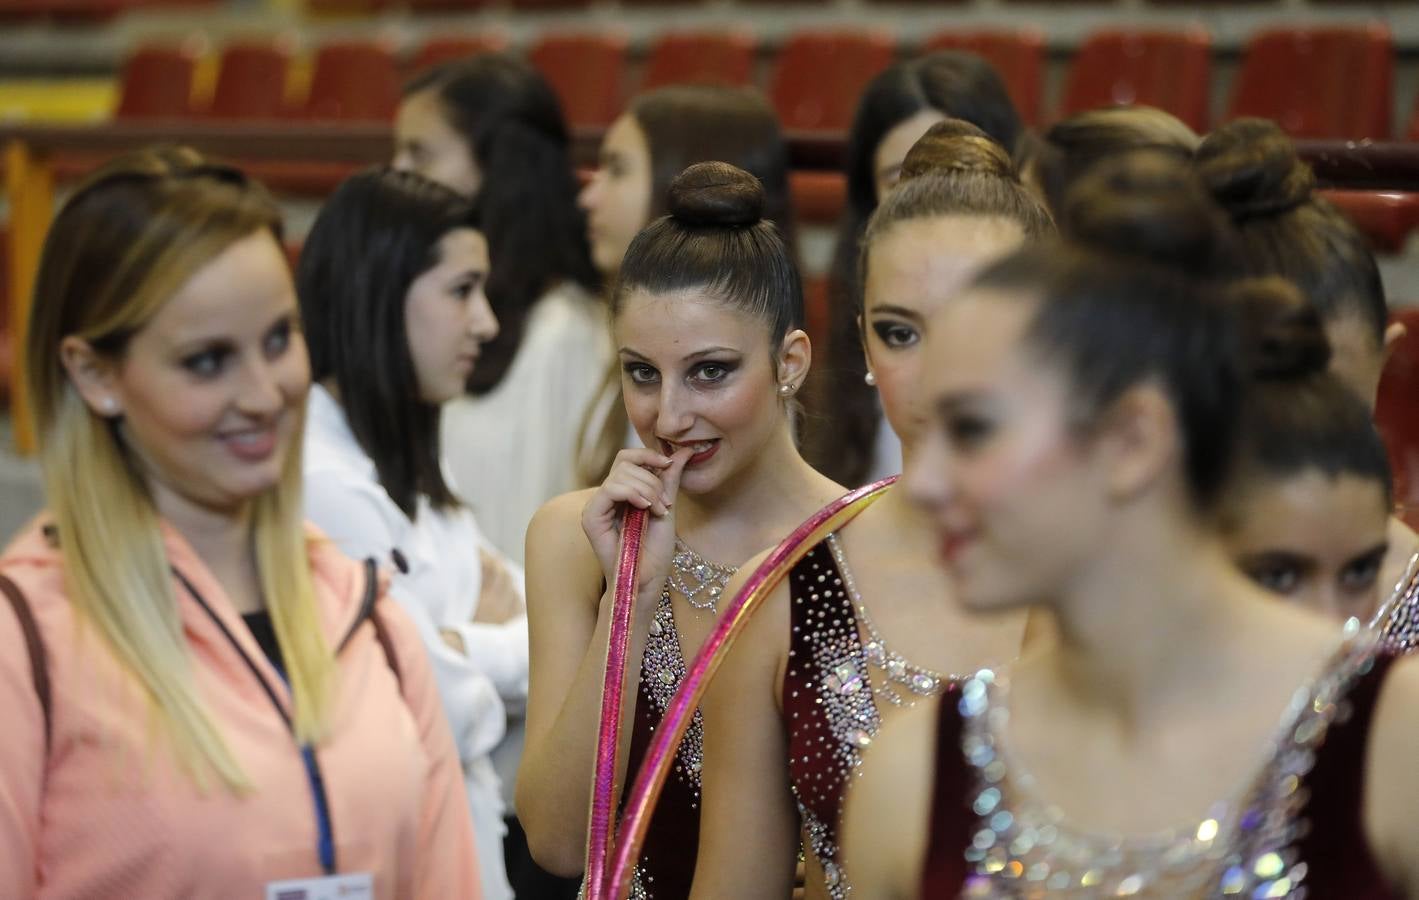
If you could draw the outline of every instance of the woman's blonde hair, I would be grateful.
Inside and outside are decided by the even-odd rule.
[[[147,485],[113,423],[91,411],[67,375],[59,354],[62,339],[77,335],[106,357],[121,359],[128,342],[192,276],[236,242],[264,230],[279,238],[280,215],[269,194],[236,170],[206,163],[198,153],[182,147],[139,151],[111,163],[81,185],[62,208],[48,233],[36,282],[27,342],[26,382],[37,426],[48,509],[58,532],[69,599],[80,621],[94,627],[147,695],[182,767],[203,785],[210,770],[230,789],[241,793],[251,785],[196,691],[157,511]],[[303,524],[300,437],[287,454],[279,484],[253,501],[252,541],[263,590],[294,697],[294,730],[303,742],[320,739],[335,675],[333,654],[323,636],[316,607]]]

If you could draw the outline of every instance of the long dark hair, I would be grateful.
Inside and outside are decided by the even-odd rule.
[[[479,227],[472,205],[452,191],[416,174],[378,167],[354,175],[340,185],[322,209],[304,244],[297,270],[297,288],[314,381],[334,378],[346,418],[356,439],[375,464],[381,485],[400,509],[413,519],[420,494],[428,497],[434,508],[449,508],[460,503],[443,478],[440,453],[440,406],[422,401],[405,326],[407,292],[419,275],[438,263],[440,240],[454,229]]]
[[[859,485],[867,477],[880,410],[876,393],[863,382],[867,371],[857,321],[862,302],[857,265],[862,234],[879,201],[873,162],[878,146],[892,128],[922,111],[931,110],[974,124],[1009,153],[1013,153],[1024,131],[1020,117],[998,72],[986,60],[964,51],[944,50],[896,64],[879,74],[864,91],[849,134],[846,159],[847,201],[829,274],[828,293],[829,336],[822,364],[815,367],[808,402],[808,458],[822,472],[842,484]],[[842,433],[842,441],[813,439],[814,431]]]
[[[559,282],[572,282],[595,294],[600,280],[591,261],[583,216],[576,203],[578,188],[570,153],[570,136],[557,97],[547,82],[528,62],[507,53],[485,53],[433,67],[406,86],[405,97],[430,90],[436,93],[449,125],[465,139],[483,176],[476,202],[492,262],[486,293],[499,323],[499,335],[483,347],[480,360],[468,382],[469,391],[478,395],[494,388],[506,374],[521,343],[526,316],[538,299]]]

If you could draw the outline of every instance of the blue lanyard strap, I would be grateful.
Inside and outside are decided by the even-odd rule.
[[[312,797],[318,833],[317,853],[324,875],[332,875],[338,872],[332,819],[323,777],[314,748],[310,744],[297,742],[306,771]],[[262,675],[256,664],[243,649],[235,637],[202,596],[180,571],[173,567],[173,574],[214,623],[241,658],[264,691],[294,740],[295,734],[293,723],[281,704],[274,689]],[[278,666],[278,670],[284,681],[285,673]]]

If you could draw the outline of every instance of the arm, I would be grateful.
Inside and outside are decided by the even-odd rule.
[[[854,896],[868,900],[914,900],[918,896],[930,828],[932,786],[934,782],[938,699],[903,712],[886,723],[865,753],[859,777],[850,781],[843,815],[841,850],[844,869],[852,883]]]
[[[28,651],[18,623],[8,603],[0,599],[0,721],[5,723],[5,738],[0,741],[0,884],[7,885],[7,895],[20,900],[33,897],[37,889],[37,847],[45,765],[43,712],[36,694]]]
[[[436,573],[415,557],[408,572],[392,571],[389,594],[414,623],[428,658],[460,758],[468,760],[487,755],[502,739],[506,730],[506,713],[496,689],[479,658],[464,654],[449,646],[440,636],[439,624],[430,611],[432,604],[425,599],[441,588]],[[356,559],[372,558],[390,570],[392,553],[401,537],[401,514],[376,485],[356,484],[321,473],[313,473],[307,480],[305,494],[307,515],[347,555]],[[486,657],[491,664],[497,657]]]
[[[529,528],[526,552],[531,663],[526,728],[526,747],[517,777],[516,806],[527,833],[531,853],[540,865],[558,875],[572,876],[583,871],[612,603],[612,589],[618,559],[620,512],[627,503],[649,511],[629,646],[617,778],[623,780],[636,704],[636,685],[648,630],[668,570],[674,543],[674,518],[667,500],[675,496],[688,451],[671,460],[649,450],[622,451],[605,484],[596,490],[568,494],[550,501],[536,514]]]
[[[705,756],[702,777],[703,810],[692,900],[728,897],[784,899],[792,893],[801,825],[792,793],[788,763],[788,740],[781,713],[780,689],[789,640],[789,587],[784,581],[756,612],[714,677],[701,709],[705,720]],[[724,594],[734,597],[766,554],[744,565]]]
[[[1382,868],[1400,896],[1419,897],[1419,767],[1419,716],[1414,715],[1419,706],[1419,659],[1410,658],[1396,663],[1386,679],[1376,708],[1366,766],[1363,819],[1368,840]]]
[[[485,543],[480,548],[480,575],[476,610],[472,620],[444,626],[445,637],[453,636],[452,645],[482,668],[492,680],[510,715],[523,715],[527,700],[529,656],[525,592],[525,575],[522,568]]]
[[[609,588],[603,597],[601,567],[580,527],[580,512],[590,491],[556,497],[541,509],[530,523],[527,540],[529,633],[532,659],[527,709],[527,738],[516,785],[516,805],[535,859],[552,873],[567,876],[579,875],[584,865],[588,804],[592,780],[610,612]],[[628,658],[639,661],[648,630],[637,621]],[[634,712],[635,693],[628,687],[628,710]],[[635,666],[628,666],[628,684],[634,686]]]
[[[415,628],[397,605],[380,602],[378,611],[398,655],[403,699],[415,722],[429,766],[424,788],[417,847],[419,856],[415,880],[415,896],[421,900],[444,900],[448,898],[477,899],[481,893],[475,841],[461,765],[445,720],[434,681]]]

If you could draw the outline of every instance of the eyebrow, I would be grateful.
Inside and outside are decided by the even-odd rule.
[[[1353,556],[1349,561],[1351,563],[1376,557],[1382,557],[1388,554],[1389,546],[1388,540],[1380,542],[1367,550]]]
[[[924,318],[920,312],[903,307],[891,304],[880,304],[874,306],[871,311],[871,315],[884,314],[893,315],[919,322],[923,322]]]
[[[716,346],[695,351],[681,358],[683,362],[690,362],[701,358],[719,353],[739,353],[734,348],[722,346]],[[618,352],[622,355],[631,357],[647,363],[652,362],[648,357],[629,347],[621,347]]]

